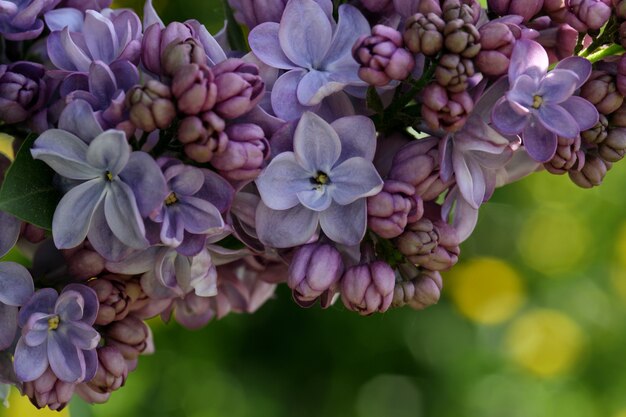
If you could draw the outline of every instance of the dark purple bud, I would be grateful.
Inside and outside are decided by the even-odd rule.
[[[360,0],[361,5],[366,9],[372,12],[378,13],[384,11],[392,6],[392,0]]]
[[[470,95],[465,91],[458,93],[449,92],[443,87],[436,83],[431,83],[423,90],[422,95],[423,106],[422,107],[422,116],[429,127],[436,130],[442,129],[448,132],[454,132],[458,130],[464,125],[468,115],[473,109],[474,103]]]
[[[9,65],[0,65],[0,123],[12,124],[22,122],[28,119],[33,113],[42,108],[45,103],[46,97],[46,85],[43,79],[46,71],[42,65],[30,62],[23,61],[14,63]]]
[[[618,63],[617,70],[616,85],[618,90],[622,96],[626,96],[626,55],[622,55]]]
[[[22,223],[20,237],[25,239],[29,242],[34,244],[38,243],[42,241],[46,238],[46,231],[43,229],[33,225],[29,223]]]
[[[623,158],[626,152],[626,128],[611,128],[605,140],[599,145],[598,150],[600,157],[606,161],[614,163],[617,162]]]
[[[469,81],[476,73],[472,59],[464,59],[460,56],[456,54],[445,54],[440,58],[435,71],[435,78],[438,84],[444,87],[449,91],[455,93],[460,93],[468,89]]]
[[[348,309],[358,312],[362,315],[369,315],[375,312],[385,312],[390,306],[393,298],[395,283],[395,272],[388,264],[382,261],[375,261],[371,263],[359,265],[348,268],[341,279],[341,296],[343,303]]]
[[[192,38],[188,38],[184,40],[177,40],[169,44],[165,49],[161,58],[162,69],[164,74],[172,77],[181,66],[190,64],[207,65],[207,58],[206,53],[203,47],[199,42]]]
[[[354,58],[361,66],[359,70],[359,77],[369,84],[376,86],[383,86],[387,84],[392,80],[404,80],[409,76],[415,65],[415,59],[403,46],[403,39],[401,34],[396,30],[388,26],[382,25],[375,25],[370,36],[363,35],[356,42],[352,49],[352,54]]]
[[[554,19],[568,24],[578,31],[583,32],[590,30],[598,30],[607,22],[611,15],[611,7],[600,0],[568,0],[568,5],[566,9],[562,9],[558,12],[550,15]]]
[[[265,85],[259,74],[258,67],[252,63],[248,63],[240,59],[232,58],[221,62],[212,68],[217,88],[216,104],[214,110],[219,116],[225,119],[233,119],[239,117],[248,112],[259,103],[265,90]]]
[[[622,106],[610,115],[609,120],[609,124],[610,126],[619,127],[626,127],[626,104],[623,104]]]
[[[447,21],[443,31],[444,41],[444,45],[447,50],[454,54],[458,54],[465,58],[474,58],[479,52],[481,48],[480,39],[480,33],[472,23],[468,23],[460,19],[454,19],[456,20]]]
[[[251,29],[260,24],[266,22],[274,22],[279,23],[288,0],[228,0],[229,5],[232,7],[236,20]]]
[[[591,188],[600,185],[612,165],[610,162],[606,161],[594,154],[586,154],[585,163],[583,167],[580,171],[572,171],[568,172],[570,178],[574,183],[582,188]]]
[[[607,136],[608,132],[607,131],[609,123],[606,116],[599,114],[599,120],[597,124],[591,129],[581,132],[581,137],[586,143],[593,144],[599,144],[605,140]],[[615,111],[611,116],[615,115],[616,113]]]
[[[95,291],[99,302],[99,309],[95,324],[100,325],[108,325],[114,321],[118,321],[124,319],[130,311],[131,305],[139,299],[142,294],[141,287],[137,281],[123,279],[114,275],[110,274],[88,282],[87,285]]]
[[[172,42],[183,42],[188,39],[193,37],[192,29],[188,25],[178,22],[171,22],[165,29],[156,23],[146,28],[142,39],[141,56],[141,60],[145,68],[151,72],[158,75],[164,73],[162,66],[162,61],[165,50]]]
[[[407,257],[409,261],[424,268],[437,271],[446,270],[452,267],[457,262],[460,251],[459,247],[460,241],[456,230],[450,225],[441,220],[432,221],[427,218],[423,218],[416,222],[409,224],[402,235],[395,240],[398,250]]]
[[[611,114],[619,108],[624,101],[624,97],[617,91],[616,80],[614,76],[604,71],[593,71],[586,83],[581,87],[580,96],[584,98],[596,106],[598,112],[607,115]]]
[[[567,24],[556,23],[547,16],[541,16],[528,23],[529,27],[539,32],[539,36],[533,39],[542,45],[548,54],[550,63],[555,63],[563,59],[573,55],[574,50],[577,43],[578,33],[574,28]],[[588,45],[586,39],[583,45]]]
[[[529,21],[540,11],[543,6],[544,2],[543,0],[527,0],[523,1],[515,0],[488,0],[487,2],[489,9],[493,11],[500,16],[515,15],[523,16],[524,21]]]
[[[418,13],[408,18],[405,24],[405,31],[403,37],[407,47],[414,54],[422,53],[428,56],[434,56],[442,50],[444,41],[443,32],[446,23],[440,16],[434,13],[429,13],[425,15]]]
[[[184,149],[187,156],[200,163],[209,162],[215,154],[223,152],[226,148],[228,143],[228,137],[225,131],[225,121],[212,111],[208,111],[198,116],[192,116],[184,118],[179,125],[178,130],[178,140],[185,145]]]
[[[93,379],[86,384],[96,392],[103,394],[112,392],[123,386],[128,375],[128,367],[123,355],[117,348],[110,346],[105,346],[97,349],[98,361],[98,368]]]
[[[52,410],[59,411],[66,407],[73,395],[76,384],[65,382],[58,379],[49,366],[42,375],[33,381],[29,382],[24,382],[22,390],[24,395],[26,395],[34,406],[40,409],[46,407]]]
[[[127,105],[130,109],[130,120],[136,127],[146,132],[151,132],[157,129],[165,129],[170,125],[176,116],[176,109],[172,100],[172,95],[168,86],[156,80],[150,80],[143,86],[134,86],[126,95]]]
[[[129,315],[122,320],[114,322],[102,330],[106,345],[114,347],[118,349],[126,360],[135,360],[141,354],[145,354],[152,353],[153,347],[152,335],[147,324],[133,315]]]
[[[613,0],[612,2],[615,10],[615,14],[622,20],[626,19],[626,1],[622,0]]]
[[[384,184],[383,190],[378,194],[367,199],[368,227],[380,236],[384,238],[389,239],[399,236],[403,231],[409,220],[416,221],[423,215],[423,200],[415,195],[415,188],[411,185],[404,182],[392,180],[387,180]]]
[[[344,269],[340,253],[332,246],[328,244],[310,243],[297,249],[289,268],[287,285],[293,290],[293,298],[301,307],[310,307],[321,297],[323,307],[328,307],[331,298],[335,291]]]
[[[188,64],[180,67],[174,76],[172,82],[171,90],[177,101],[176,104],[179,111],[189,115],[196,115],[211,110],[216,102],[218,92],[217,87],[214,81],[214,75],[212,71],[208,66],[195,64]]]
[[[247,123],[233,124],[225,129],[228,137],[228,142],[225,149],[221,152],[215,154],[211,160],[211,164],[215,167],[224,178],[234,181],[254,180],[260,174],[264,161],[269,157],[269,143],[263,131],[258,125]]]
[[[442,11],[442,16],[445,21],[448,22],[459,19],[465,22],[473,25],[477,23],[481,14],[481,4],[476,0],[444,0],[441,7]]]
[[[87,242],[80,247],[62,251],[68,265],[68,273],[74,278],[81,280],[86,280],[98,276],[104,270],[105,262],[104,258],[94,250]]]
[[[439,301],[443,284],[441,275],[438,271],[434,271],[422,269],[416,271],[417,275],[412,280],[396,282],[392,304],[393,308],[407,305],[416,310],[421,310],[435,304]]]
[[[555,155],[551,160],[544,164],[545,169],[553,174],[561,175],[571,170],[578,171],[585,165],[585,154],[581,149],[581,138],[578,136],[572,139],[565,138],[558,136],[558,146]]]
[[[475,63],[478,69],[484,74],[491,77],[497,77],[507,73],[513,48],[517,39],[522,35],[519,26],[493,21],[482,26],[479,30],[481,38],[481,49],[475,59]]]

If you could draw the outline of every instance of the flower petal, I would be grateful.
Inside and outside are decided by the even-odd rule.
[[[50,60],[57,68],[69,71],[73,71],[88,72],[88,70],[91,60],[75,43],[71,36],[67,27],[62,30],[50,33],[47,40],[47,50]]]
[[[84,23],[88,30],[84,31],[85,42],[93,60],[100,60],[110,64],[116,57],[117,49],[119,42],[115,29],[111,20],[94,10],[87,10]]]
[[[191,233],[198,234],[208,233],[211,229],[224,227],[224,222],[218,209],[212,204],[202,199],[193,197],[186,197],[180,201],[180,215],[183,220],[185,230]]]
[[[97,371],[98,365],[98,357],[96,349],[91,350],[83,350],[82,352],[84,357],[85,367],[85,372],[84,381],[88,381],[92,379],[95,375]]]
[[[471,156],[458,152],[453,152],[452,156],[455,175],[457,184],[461,193],[465,199],[473,208],[478,209],[484,200],[486,191],[486,184],[483,171],[480,166]]]
[[[96,348],[100,339],[100,334],[91,326],[82,322],[74,322],[66,325],[67,329],[63,329],[66,331],[66,335],[70,340],[72,344],[82,350],[90,350]]]
[[[55,313],[59,315],[62,321],[78,321],[82,319],[84,307],[84,301],[81,294],[75,291],[71,291],[64,290],[60,295],[55,305]]]
[[[541,78],[547,71],[549,64],[548,56],[544,48],[537,42],[527,39],[520,39],[515,44],[511,57],[508,74],[511,84],[522,74],[526,74],[534,78]]]
[[[15,372],[19,380],[25,382],[33,381],[41,376],[45,371],[49,365],[46,344],[42,344],[34,347],[27,346],[23,338],[20,338],[17,344],[14,357],[14,366]]]
[[[565,70],[556,70],[556,69],[547,74],[547,75],[542,81],[537,94],[540,95],[545,103],[559,104],[571,97],[575,90],[578,83],[579,78],[573,71]]]
[[[325,121],[317,115],[311,112],[304,113],[297,126],[294,135],[294,152],[297,162],[307,171],[313,173],[320,171],[327,174],[329,173],[341,154],[341,144],[337,132]]]
[[[33,294],[34,290],[33,280],[31,275],[25,267],[15,262],[0,262],[0,303],[12,306],[19,307],[25,304]]]
[[[291,70],[282,75],[276,80],[271,93],[271,102],[272,108],[276,116],[286,121],[297,119],[310,107],[302,105],[298,99],[297,94],[298,85],[302,79],[306,75],[306,71],[300,70]]]
[[[315,188],[307,190],[301,191],[297,193],[297,197],[301,204],[310,209],[319,212],[325,210],[329,207],[332,202],[332,198],[330,193],[324,188],[320,189]]]
[[[41,134],[35,142],[31,152],[33,158],[42,160],[61,176],[72,179],[83,180],[93,179],[100,176],[101,172],[89,164],[87,160],[87,146],[82,140],[70,133],[59,129],[50,129]]]
[[[351,246],[359,244],[365,235],[367,220],[366,199],[360,199],[348,205],[341,205],[334,203],[326,210],[320,214],[320,225],[325,235],[335,242]]]
[[[75,346],[71,342],[68,336],[58,331],[55,331],[50,333],[47,345],[47,355],[49,359],[51,369],[58,378],[65,382],[74,383],[83,380],[85,375],[85,367],[84,358],[81,351]]]
[[[131,188],[135,197],[140,212],[143,217],[147,217],[153,211],[160,208],[169,192],[166,183],[165,179],[159,167],[151,156],[144,152],[137,151],[130,154],[128,162],[119,175],[123,182]]]
[[[559,105],[544,103],[539,109],[537,113],[537,118],[545,128],[560,136],[567,138],[575,138],[579,133],[578,123],[576,121],[569,112]]]
[[[535,120],[533,120],[524,130],[522,133],[522,139],[526,150],[531,158],[539,162],[545,163],[554,157],[558,143],[556,134],[545,128],[542,124]]]
[[[256,213],[256,217],[257,233],[260,240],[266,245],[277,248],[286,248],[301,245],[307,242],[314,234],[318,225],[318,213],[307,208],[299,204],[294,207],[287,210],[273,210],[261,202],[257,208]]]
[[[52,288],[44,288],[35,292],[25,305],[19,310],[18,323],[20,327],[25,327],[33,314],[42,313],[49,314],[53,314],[55,303],[58,297],[58,293]]]
[[[0,303],[0,350],[5,350],[13,344],[18,326],[17,320],[18,314],[18,308]]]
[[[322,64],[324,68],[339,66],[347,62],[353,65],[356,65],[351,53],[353,45],[361,35],[369,35],[371,31],[370,26],[367,20],[359,10],[353,6],[345,4],[339,7],[338,11],[339,15],[338,24],[336,28],[332,39],[331,44]]]
[[[311,188],[311,181],[312,173],[305,170],[298,162],[293,152],[284,152],[275,157],[255,181],[262,199],[267,204],[269,208],[276,210],[284,210],[292,208],[298,204],[297,193]]]
[[[61,113],[59,121],[59,128],[74,134],[85,142],[89,143],[104,131],[96,119],[92,108],[86,100],[79,99],[71,101]]]
[[[369,161],[373,160],[376,150],[376,129],[372,120],[364,116],[350,116],[338,119],[331,123],[332,128],[336,131],[340,139],[341,145],[341,154],[337,162],[340,163],[352,157],[362,157]]]
[[[102,175],[105,171],[109,171],[113,177],[117,176],[127,164],[130,156],[130,147],[128,143],[124,132],[116,130],[107,130],[94,139],[89,146],[87,153],[87,160],[90,165],[97,169],[101,170]]]
[[[65,286],[62,292],[71,291],[76,292],[82,295],[83,301],[83,311],[81,321],[87,324],[91,325],[94,323],[98,313],[99,303],[97,296],[94,290],[89,287],[85,285],[72,283]]]
[[[279,39],[279,24],[274,22],[265,22],[253,28],[248,37],[249,41],[250,47],[255,56],[264,63],[274,68],[287,69],[295,68],[294,64],[286,56],[280,46]]]
[[[578,96],[573,96],[560,104],[575,120],[581,132],[592,128],[598,123],[599,115],[596,107],[587,100]]]
[[[342,205],[350,204],[359,199],[375,195],[379,193],[383,186],[383,181],[371,162],[361,157],[353,157],[343,162],[331,170],[330,174],[331,184],[331,194],[333,199],[337,204]]]
[[[506,98],[502,97],[494,106],[491,116],[492,123],[498,131],[504,134],[514,135],[520,133],[524,128],[527,125],[530,114],[522,115],[516,112],[511,106]]]
[[[145,236],[145,228],[135,200],[134,195],[130,187],[121,181],[113,181],[110,185],[104,201],[104,209],[107,222],[115,236],[122,242],[128,246],[137,249],[142,249],[148,246],[148,242]]]
[[[92,219],[92,223],[87,236],[94,249],[102,256],[109,261],[118,261],[130,255],[134,249],[123,243],[113,232],[107,222],[105,214],[104,204],[99,204],[95,211]]]
[[[586,81],[590,75],[592,71],[592,67],[591,62],[587,59],[580,57],[574,56],[565,58],[556,65],[555,70],[559,70],[563,69],[573,71],[578,77],[578,81],[576,87],[576,89],[580,88]]]
[[[298,84],[297,93],[298,102],[305,106],[311,106],[319,104],[324,98],[343,89],[346,84],[341,82],[333,81],[330,77],[330,73],[316,70],[311,70],[306,74]]]

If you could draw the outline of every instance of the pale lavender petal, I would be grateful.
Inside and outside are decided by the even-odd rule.
[[[323,66],[327,68],[342,61],[350,60],[354,64],[354,60],[351,55],[352,48],[360,35],[370,35],[370,26],[366,19],[360,11],[353,6],[344,4],[339,7],[339,17],[337,26],[329,49],[324,60]]]
[[[230,209],[234,197],[235,191],[233,188],[223,177],[216,173],[207,169],[201,169],[205,177],[204,184],[200,191],[194,195],[196,197],[201,198],[216,206],[221,213],[223,213]]]
[[[332,33],[332,27],[326,15],[320,6],[314,0],[291,0],[286,6],[282,16],[279,28],[279,39],[281,48],[290,61],[304,68],[314,68],[321,64],[330,46]]]
[[[336,131],[339,136],[341,144],[341,154],[337,162],[340,163],[352,157],[362,157],[369,161],[373,160],[376,149],[376,129],[372,120],[364,116],[352,116],[338,119],[331,123],[332,128]]]
[[[547,72],[549,64],[548,56],[544,48],[537,42],[527,39],[521,39],[516,42],[511,58],[508,74],[510,82],[514,82],[519,76],[524,73],[537,79]]]
[[[330,80],[330,73],[316,70],[310,70],[302,79],[298,84],[297,93],[298,101],[305,106],[311,106],[319,104],[325,97],[342,90],[346,85],[343,83]]]
[[[323,231],[330,239],[338,243],[348,245],[355,245],[361,242],[365,234],[367,221],[366,199],[360,199],[348,205],[341,205],[334,203],[326,210],[320,214],[320,224]]]
[[[30,330],[22,336],[24,342],[27,346],[34,347],[38,346],[42,344],[46,341],[48,336],[48,332],[47,320],[43,323],[46,327],[43,329],[34,330]],[[47,319],[51,316],[45,315]]]
[[[83,317],[84,301],[81,294],[75,291],[71,291],[64,290],[57,300],[55,307],[55,313],[59,315],[62,321],[78,321]]]
[[[116,262],[106,262],[106,269],[112,272],[133,275],[142,274],[154,268],[156,258],[161,247],[153,246],[143,251],[139,251],[128,257],[122,261]]]
[[[199,169],[188,165],[178,164],[167,169],[165,173],[165,177],[171,190],[178,195],[184,195],[186,196],[193,195],[198,192],[204,183],[204,173]]]
[[[62,31],[54,31],[48,35],[47,42],[47,50],[50,61],[58,68],[71,71],[76,71],[77,68],[72,61],[67,55],[65,51],[64,46],[61,40],[61,35]],[[90,58],[85,57],[86,61]]]
[[[546,162],[553,158],[556,151],[558,143],[556,134],[548,130],[540,123],[534,120],[523,130],[522,135],[523,143],[530,157],[539,162]]]
[[[592,128],[598,123],[599,115],[596,107],[584,98],[577,96],[573,96],[559,105],[562,107],[575,119],[580,131],[584,131]]]
[[[574,56],[568,57],[559,62],[554,69],[563,69],[572,71],[577,74],[578,78],[579,78],[576,87],[576,89],[580,88],[586,81],[590,75],[592,71],[592,67],[591,62],[587,59],[581,57]]]
[[[85,372],[84,381],[88,381],[92,379],[95,375],[97,371],[98,365],[98,357],[96,349],[90,350],[83,350],[82,352],[84,357],[85,367]]]
[[[20,327],[25,327],[30,318],[33,314],[40,313],[53,314],[55,303],[58,297],[58,293],[52,288],[44,288],[37,291],[21,309],[19,310],[18,321]]]
[[[297,161],[294,152],[285,152],[275,157],[257,179],[256,182],[261,197],[271,209],[278,210],[284,210],[292,208],[298,204],[297,193],[311,188],[311,179],[314,172],[306,172]]]
[[[286,121],[297,119],[308,109],[310,108],[301,104],[297,96],[297,91],[299,83],[306,74],[305,70],[291,70],[280,76],[275,83],[271,95],[271,102],[272,108],[276,116]]]
[[[17,344],[14,357],[14,366],[15,372],[19,380],[25,382],[32,381],[38,378],[44,373],[48,366],[47,345],[43,344],[33,347],[28,346],[21,337]]]
[[[337,132],[325,121],[317,115],[311,112],[304,113],[297,126],[294,136],[294,152],[297,162],[308,171],[314,173],[321,171],[327,174],[329,173],[341,154],[341,144]]]
[[[309,209],[319,212],[326,210],[330,205],[332,201],[331,193],[323,189],[318,189],[315,188],[307,190],[301,191],[296,194],[300,203]]]
[[[27,269],[23,266],[14,262],[0,262],[0,303],[12,306],[19,307],[25,304],[33,294],[34,290],[33,280]]]
[[[101,172],[90,165],[87,160],[87,153],[88,147],[82,140],[70,133],[59,129],[50,129],[41,134],[35,142],[31,152],[33,158],[42,160],[61,176],[72,179],[83,180],[93,179],[100,176]]]
[[[80,320],[85,323],[91,325],[94,323],[98,313],[99,303],[97,296],[94,290],[89,287],[85,285],[72,283],[65,286],[64,291],[72,291],[80,293],[84,301],[83,308],[83,314]]]
[[[152,0],[146,0],[143,11],[143,28],[147,28],[153,24],[158,24],[162,28],[166,27],[163,22],[154,8],[153,3],[152,5]]]
[[[205,26],[196,20],[187,20],[184,24],[191,26],[200,42],[203,46],[210,64],[215,65],[227,59],[227,57],[224,51],[218,42],[208,31]]]
[[[60,32],[60,42],[63,49],[63,52],[70,61],[73,67],[79,71],[84,72],[88,72],[89,66],[92,60],[76,43],[82,34],[78,35],[76,41],[72,36],[67,27]],[[60,67],[58,68],[71,70],[73,68],[66,68]],[[47,51],[51,51],[49,47]],[[50,58],[53,58],[51,54]]]
[[[108,261],[118,261],[128,256],[133,253],[134,249],[125,244],[115,236],[107,222],[104,208],[104,204],[100,204],[97,208],[94,214],[91,227],[87,236],[94,249]]]
[[[558,104],[568,99],[574,92],[579,79],[577,75],[573,72],[568,70],[552,70],[542,81],[539,90],[536,94],[540,95],[545,103]]]
[[[130,154],[128,161],[124,168],[119,174],[120,178],[132,189],[134,195],[139,209],[142,216],[146,217],[152,212],[160,207],[165,199],[169,192],[167,188],[166,182],[160,169],[152,157],[148,153],[136,151]]]
[[[262,202],[257,206],[256,217],[257,233],[260,240],[268,246],[279,248],[286,248],[301,245],[307,242],[314,234],[318,225],[318,213],[298,204],[294,207],[287,210],[272,210]]]
[[[130,147],[128,143],[124,132],[116,130],[107,130],[94,139],[89,146],[86,154],[88,163],[92,166],[100,170],[102,174],[106,171],[109,171],[113,177],[117,176],[127,164],[130,156]]]
[[[350,204],[358,199],[375,195],[379,193],[383,186],[383,181],[371,162],[361,157],[353,157],[343,162],[339,165],[333,168],[330,174],[332,191],[331,192],[333,200],[340,205],[345,205]]]
[[[177,210],[168,210],[163,218],[163,221],[160,233],[161,241],[166,245],[176,247],[180,245],[184,236],[184,224],[182,219]]]
[[[112,62],[116,57],[117,49],[119,42],[115,29],[111,20],[105,17],[101,14],[93,10],[87,10],[84,24],[89,29],[84,32],[85,42],[91,55],[94,60],[100,60],[107,63]]]
[[[266,22],[257,26],[249,33],[249,40],[250,48],[257,58],[267,65],[274,68],[287,69],[295,68],[295,66],[284,53],[280,47],[279,39],[278,35],[279,31],[279,24],[274,22]]]
[[[177,277],[176,262],[178,255],[175,250],[168,248],[168,249],[160,251],[156,261],[155,269],[156,275],[155,275],[161,284],[171,289],[176,289],[177,285]]]
[[[206,233],[213,229],[224,227],[224,223],[220,213],[214,205],[202,199],[193,197],[187,197],[179,202],[181,207],[180,211],[180,215],[183,221],[185,229],[191,233],[198,234]]]
[[[137,249],[142,249],[148,246],[148,242],[145,236],[145,229],[132,191],[130,187],[121,181],[115,181],[110,183],[108,192],[106,194],[104,205],[106,220],[114,235],[122,242],[128,246]]]
[[[453,219],[452,224],[456,231],[461,242],[465,241],[472,233],[477,223],[478,217],[478,210],[474,208],[464,200],[457,187],[455,187],[446,197],[442,209],[442,216],[444,219],[448,218],[454,207]]]
[[[84,16],[82,12],[78,9],[66,7],[68,8],[62,8],[51,10],[44,15],[44,19],[50,31],[59,31],[67,27],[68,27],[71,32],[82,32]]]
[[[62,381],[72,383],[81,381],[85,375],[85,367],[84,358],[81,351],[68,340],[70,339],[56,331],[50,334],[47,345],[47,355],[49,359],[51,368],[55,375]]]
[[[90,350],[96,348],[100,339],[100,334],[91,326],[82,322],[75,322],[67,325],[66,335],[70,340],[73,345],[82,350]]]
[[[101,108],[106,108],[110,103],[111,97],[113,97],[118,88],[115,76],[109,67],[101,61],[95,61],[91,63],[89,73],[89,90],[96,98]]]
[[[0,303],[0,350],[6,349],[12,345],[15,338],[18,325],[17,321],[18,312],[18,308]]]
[[[77,99],[70,102],[61,114],[59,121],[59,128],[72,133],[87,143],[89,143],[104,131],[96,119],[92,107],[85,100]]]
[[[95,211],[105,194],[105,181],[99,177],[79,185],[73,188],[63,196],[54,213],[52,225],[54,242],[57,248],[62,249],[67,249],[75,247],[81,243],[87,235]]]
[[[537,80],[527,75],[521,74],[515,81],[510,91],[506,95],[507,99],[516,103],[523,107],[528,108],[532,107],[533,103],[533,97],[539,87]]]
[[[530,117],[530,113],[525,115],[518,114],[511,106],[504,96],[494,106],[491,116],[491,120],[495,128],[502,133],[513,135],[520,133],[528,123]]]
[[[537,113],[537,118],[545,128],[558,135],[567,138],[575,138],[579,133],[578,125],[576,121],[569,112],[568,112],[561,106],[552,104],[544,103],[539,109]]]
[[[473,208],[478,209],[482,203],[485,196],[486,189],[486,185],[483,172],[479,164],[472,158],[466,156],[459,152],[453,152],[453,163],[455,174],[457,184],[461,193],[465,199]]]

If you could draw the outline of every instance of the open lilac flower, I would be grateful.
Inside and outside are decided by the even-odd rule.
[[[339,21],[337,25],[332,18],[332,4],[329,0],[317,2],[313,0],[290,0],[286,7],[279,24],[274,22],[266,22],[254,28],[249,35],[250,46],[255,55],[263,62],[271,67],[287,70],[274,84],[271,97],[272,105],[277,116],[282,117],[292,113],[294,107],[318,105],[324,98],[349,86],[363,86],[367,85],[358,77],[359,64],[351,57],[351,48],[360,36],[370,34],[370,28],[364,16],[353,6],[345,5],[339,6]]]
[[[34,380],[41,376],[49,366],[60,380],[73,383],[89,380],[94,376],[97,368],[97,355],[95,349],[100,339],[100,335],[93,327],[98,311],[98,300],[94,291],[89,287],[79,284],[71,284],[66,286],[60,295],[52,287],[38,290],[19,312],[19,323],[22,328],[22,334],[16,346],[14,361],[15,373],[20,380],[25,382]]]
[[[348,245],[357,245],[364,236],[367,220],[366,197],[377,194],[383,188],[383,182],[371,161],[375,152],[376,135],[373,123],[365,117],[357,116],[339,119],[330,125],[317,115],[307,112],[302,117],[295,131],[293,143],[294,152],[283,152],[274,158],[256,181],[262,200],[256,211],[256,223],[257,233],[261,241],[270,246],[282,248],[304,244],[313,236],[319,223],[324,233],[333,241]]]
[[[59,0],[2,0],[0,3],[0,34],[8,40],[19,41],[33,39],[40,35],[44,28],[44,23],[41,18],[43,14],[52,9],[61,1]]]
[[[23,266],[13,262],[2,262],[0,265],[0,350],[4,350],[13,344],[18,326],[18,307],[23,306],[30,298],[34,291],[34,286],[32,278],[29,272]]]
[[[78,245],[88,236],[92,245],[100,254],[109,259],[119,259],[127,253],[128,248],[142,249],[148,246],[142,216],[148,214],[162,203],[166,194],[164,179],[156,163],[148,154],[141,152],[131,152],[123,132],[112,130],[103,132],[87,145],[81,139],[66,131],[58,129],[52,129],[45,132],[37,139],[31,152],[34,158],[43,160],[62,176],[80,182],[66,193],[55,210],[52,227],[55,245],[60,249],[72,248]]]
[[[532,40],[522,39],[516,43],[511,59],[508,76],[511,89],[494,106],[492,114],[492,122],[496,129],[506,135],[521,134],[524,146],[531,157],[540,162],[546,162],[554,156],[557,148],[557,135],[571,139],[575,138],[580,132],[592,128],[598,121],[598,113],[594,106],[586,100],[573,94],[587,79],[591,71],[591,63],[584,58],[570,57],[560,62],[553,71],[548,72],[548,55],[540,44]]]

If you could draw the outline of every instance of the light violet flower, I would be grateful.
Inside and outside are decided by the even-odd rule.
[[[274,158],[256,181],[262,200],[256,211],[256,226],[259,239],[267,245],[281,248],[305,244],[315,233],[319,224],[326,235],[335,242],[348,245],[358,245],[365,233],[367,220],[366,197],[377,194],[383,188],[383,182],[372,163],[375,151],[376,137],[375,127],[370,119],[360,116],[346,117],[329,124],[315,114],[307,112],[302,117],[295,131],[293,143],[294,152],[283,152]]]
[[[288,120],[296,107],[317,105],[326,97],[349,86],[363,87],[367,85],[358,77],[359,64],[351,57],[351,49],[359,36],[370,34],[370,27],[364,16],[353,6],[345,5],[339,6],[339,21],[337,25],[332,18],[332,2],[325,1],[320,4],[313,0],[290,0],[285,9],[280,23],[266,22],[254,28],[249,35],[250,46],[255,55],[263,62],[271,67],[287,70],[273,85],[271,100],[275,115]]]
[[[118,259],[127,254],[128,248],[142,249],[148,246],[142,215],[146,216],[162,203],[166,196],[165,181],[157,164],[149,155],[143,152],[131,152],[123,132],[112,130],[103,132],[87,145],[75,135],[61,129],[52,129],[45,132],[37,139],[31,152],[34,158],[43,160],[63,177],[81,182],[65,194],[55,210],[52,226],[55,245],[60,249],[72,248],[78,245],[88,236],[92,246],[107,259]]]
[[[52,9],[58,4],[60,0],[2,0],[0,3],[0,34],[8,40],[17,41],[21,41],[36,38],[41,34],[44,28],[44,23],[41,18],[43,14]]]
[[[588,60],[577,57],[570,57],[560,62],[552,71],[548,72],[548,55],[540,44],[532,40],[522,39],[516,43],[511,59],[508,76],[511,88],[494,106],[491,119],[495,129],[506,135],[521,134],[524,146],[531,157],[539,162],[546,162],[554,156],[557,148],[557,135],[571,139],[577,136],[580,132],[592,128],[598,121],[598,112],[590,102],[573,94],[587,79],[591,72],[591,65]]]
[[[13,262],[2,262],[0,265],[0,350],[4,350],[13,344],[18,326],[18,308],[26,303],[30,298],[34,291],[34,286],[32,278],[29,272],[23,266]]]
[[[22,381],[33,381],[42,375],[49,366],[57,377],[62,381],[75,383],[91,379],[95,374],[97,366],[97,355],[95,349],[100,339],[100,335],[93,327],[98,311],[98,300],[94,291],[88,287],[80,284],[69,284],[60,295],[53,288],[45,288],[37,291],[29,301],[19,312],[19,323],[22,328],[22,334],[16,346],[14,364],[16,375]]]

